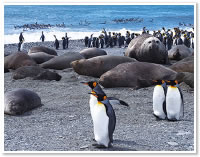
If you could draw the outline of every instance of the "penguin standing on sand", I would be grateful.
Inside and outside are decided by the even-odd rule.
[[[54,35],[55,39],[55,40],[54,44],[56,49],[60,48],[59,47],[59,42],[56,37],[56,35]]]
[[[153,92],[153,113],[156,118],[161,119],[165,119],[166,117],[166,98],[167,86],[164,80],[157,80],[153,81],[155,85],[156,85]]]
[[[179,86],[177,80],[169,80],[171,81],[167,81],[168,86],[169,85],[167,89],[166,100],[166,106],[167,116],[168,120],[177,121],[175,120],[180,120],[180,118],[184,116],[184,108],[183,95]]]
[[[96,97],[98,101],[97,102],[94,106],[93,111],[92,109],[93,114],[92,121],[93,119],[94,133],[96,143],[92,145],[98,148],[105,148],[110,147],[112,142],[113,142],[113,133],[115,129],[116,122],[116,118],[115,113],[109,101],[105,95],[100,94],[88,93]]]

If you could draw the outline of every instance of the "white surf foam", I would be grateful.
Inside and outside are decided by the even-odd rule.
[[[102,32],[102,30],[98,31],[90,32],[76,32],[70,31],[72,32],[67,32],[68,37],[70,37],[69,41],[70,40],[73,40],[84,39],[86,35],[87,36],[90,37],[91,34],[93,34],[93,37],[98,37]],[[25,42],[38,42],[42,41],[40,39],[42,30],[39,30],[35,31],[27,31],[23,32],[23,37],[24,35]],[[43,30],[44,32],[45,37],[45,41],[53,41],[55,40],[54,35],[56,35],[57,39],[60,40],[64,37],[66,32],[62,31],[55,30],[49,31],[51,30]],[[4,35],[4,44],[9,44],[18,43],[19,41],[19,34],[17,33],[13,34],[10,34]],[[108,34],[109,31],[112,32],[119,32],[123,35],[125,36],[126,34],[127,29],[123,28],[124,29],[117,30],[106,30]],[[141,33],[141,31],[136,31],[128,30],[128,31],[136,33]]]

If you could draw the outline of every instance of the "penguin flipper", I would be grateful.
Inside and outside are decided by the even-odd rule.
[[[106,108],[106,113],[109,118],[108,130],[110,142],[108,143],[112,143],[113,141],[113,133],[115,129],[116,122],[116,118],[115,113],[110,103],[109,104],[109,100],[108,103],[106,103],[104,104]]]
[[[119,100],[121,105],[127,106],[128,107],[129,106],[125,101],[121,100]]]
[[[179,89],[179,90],[181,97],[182,102],[181,107],[181,116],[184,117],[184,103],[183,94],[179,86],[176,87]]]
[[[111,101],[116,101],[118,105],[119,104],[125,106],[129,107],[127,106],[129,106],[125,101],[112,97],[108,97],[108,100]]]

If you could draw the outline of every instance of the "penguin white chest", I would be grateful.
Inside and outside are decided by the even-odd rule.
[[[163,87],[160,85],[156,85],[154,89],[153,96],[153,109],[154,115],[155,115],[160,118],[163,119],[165,119],[166,116],[163,110],[163,104],[165,100],[165,95]]]
[[[166,98],[166,107],[167,115],[168,119],[173,120],[179,120],[181,112],[181,108],[182,102],[181,95],[178,88],[174,87],[168,87]]]
[[[109,138],[109,132],[108,128],[109,122],[109,118],[106,113],[106,109],[104,105],[105,104],[100,104],[98,103],[94,106],[93,111],[94,112],[93,119],[94,130],[95,140],[96,140],[98,144],[102,144],[107,147],[108,147],[110,139]]]
[[[93,112],[94,107],[98,102],[96,97],[92,95],[90,95],[90,98],[89,102],[90,106],[90,110],[92,118],[93,120],[94,110]]]

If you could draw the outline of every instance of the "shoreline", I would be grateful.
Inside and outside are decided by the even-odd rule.
[[[42,30],[30,31],[31,32],[25,31],[23,32],[25,40],[29,43],[32,42],[40,42],[41,31],[42,32],[43,30],[46,39],[49,39],[45,41],[51,42],[55,40],[54,39],[53,35],[56,35],[58,39],[61,39],[64,35],[65,37],[65,33],[68,33],[68,37],[72,38],[69,40],[84,40],[85,36],[91,37],[89,36],[94,33],[93,37],[97,37],[102,33],[102,29],[97,31],[94,31],[76,32],[65,30],[67,31],[54,31],[56,30],[49,31],[41,29]],[[4,43],[7,44],[17,44],[16,41],[18,42],[19,38],[19,33],[17,34],[4,34]],[[126,35],[126,31],[128,31],[131,33],[141,34],[142,32],[142,28],[139,30],[135,30],[123,28],[122,28],[118,30],[114,30],[106,29],[107,33],[110,32],[115,32],[120,33],[125,36]],[[187,27],[183,29],[181,27],[180,30],[192,31],[192,28]],[[168,29],[173,30],[173,34],[174,32],[174,28],[166,28],[166,30]],[[152,34],[154,30],[149,30],[149,33]],[[162,30],[162,27],[159,29]],[[177,25],[176,29],[178,27]],[[156,28],[155,31],[157,31]],[[148,31],[148,28],[147,29]]]
[[[34,46],[43,46],[54,49],[58,54],[59,55],[60,55],[67,52],[79,52],[84,49],[89,47],[85,47],[85,44],[83,39],[78,39],[80,40],[69,40],[69,48],[65,49],[62,48],[62,40],[59,40],[59,44],[60,46],[58,50],[55,49],[54,45],[54,41],[36,42],[25,42],[23,47],[23,51],[28,52],[29,49]],[[120,47],[116,46],[112,48],[107,48],[104,46],[103,50],[107,50],[105,51],[109,54],[116,55],[122,55],[126,48],[122,47],[123,48],[118,48]],[[9,55],[9,54],[17,52],[18,48],[18,44],[4,44],[4,56]],[[123,51],[122,54],[121,51]]]

